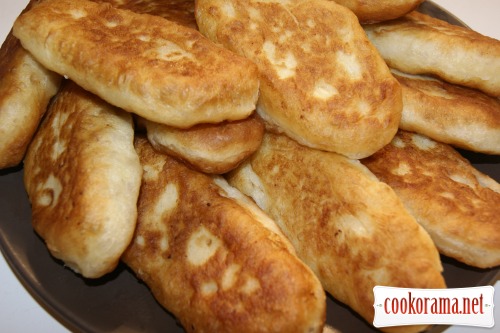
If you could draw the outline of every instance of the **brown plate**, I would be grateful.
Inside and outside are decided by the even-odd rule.
[[[42,239],[35,234],[31,225],[31,211],[22,180],[23,170],[21,166],[0,172],[0,248],[8,262],[19,279],[34,298],[46,307],[51,314],[72,331],[81,332],[184,332],[173,317],[157,303],[145,285],[138,280],[130,270],[121,264],[114,273],[100,279],[90,280],[82,278],[68,269],[59,261],[51,257]],[[498,278],[498,269],[481,270],[471,268],[443,256],[444,275],[449,288],[488,285]],[[360,333],[377,331],[348,308],[329,297],[327,301],[327,324],[345,333],[352,332]],[[462,152],[478,169],[500,182],[500,156],[492,156]],[[423,12],[458,25],[464,25],[461,21],[431,2],[425,2],[419,9]],[[445,326],[436,326],[431,329],[432,332],[442,332]]]

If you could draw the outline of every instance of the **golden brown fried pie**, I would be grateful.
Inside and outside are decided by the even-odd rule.
[[[395,20],[364,26],[366,33],[390,67],[411,74],[429,74],[434,75],[448,82],[461,85],[480,90],[492,96],[500,96],[500,41],[480,34],[472,30],[443,21],[418,12],[414,11],[401,18]]]
[[[70,78],[85,89],[94,93],[111,104],[155,122],[185,128],[198,123],[209,123],[242,119],[253,113],[258,95],[258,73],[255,65],[248,60],[213,44],[196,30],[182,26],[157,16],[142,14],[115,8],[108,4],[99,4],[89,1],[47,0],[19,17],[14,24],[14,35],[20,39],[23,46],[33,54],[44,66]]]
[[[244,119],[236,121],[227,121],[215,124],[199,124],[183,129],[161,124],[144,119],[139,117],[139,124],[146,129],[147,137],[156,149],[181,159],[198,171],[214,174],[224,173],[234,168],[257,149],[261,142],[264,130],[264,123],[254,114]],[[128,9],[141,13],[146,13],[163,17],[185,26],[197,29],[194,13],[194,0],[157,1],[105,0],[120,8]]]
[[[423,76],[409,75],[395,71],[394,75],[402,85],[403,99],[403,110],[400,128],[404,130],[419,133],[440,142],[447,143],[460,148],[490,154],[500,154],[500,103],[499,99],[487,95],[477,90],[447,83],[443,81]]]
[[[390,145],[363,161],[366,166],[383,181],[390,185],[401,199],[409,211],[424,228],[428,231],[440,252],[472,266],[484,268],[500,265],[500,185],[494,180],[475,169],[469,162],[450,146],[410,132],[400,131]]]
[[[0,169],[17,166],[23,160],[26,150],[47,107],[51,98],[56,94],[61,80],[60,76],[46,69],[35,60],[27,51],[23,49],[18,39],[10,32],[0,49]],[[28,10],[39,1],[31,1],[23,12]]]
[[[352,308],[371,324],[374,316],[373,287],[377,285],[414,288],[445,288],[439,254],[430,237],[407,211],[392,189],[380,181],[358,161],[333,153],[321,151],[302,146],[285,136],[266,133],[262,145],[256,153],[228,176],[229,183],[253,199],[279,226],[294,246],[299,257],[316,273],[326,290],[334,297]],[[412,332],[422,330],[423,326],[392,328],[393,331]]]
[[[257,150],[264,134],[264,122],[255,114],[243,120],[213,124],[200,124],[187,129],[180,129],[144,120],[148,139],[157,150],[181,159],[199,171],[211,174],[223,174],[233,169]]]
[[[371,23],[385,21],[397,18],[402,16],[413,10],[425,0],[332,0],[337,3],[346,7],[353,11],[359,19],[361,23]]]
[[[368,40],[355,15],[349,9],[329,1],[297,1],[289,2],[224,0],[197,0],[195,14],[200,31],[215,42],[254,61],[260,70],[261,85],[257,111],[273,130],[284,133],[299,142],[310,147],[337,152],[353,158],[365,157],[389,143],[397,129],[401,115],[402,101],[400,88],[381,57]]]
[[[130,242],[136,225],[137,209],[136,205],[139,192],[142,171],[137,154],[133,146],[134,131],[130,114],[114,108],[72,83],[68,83],[58,95],[46,115],[26,154],[24,170],[24,182],[32,207],[32,221],[34,229],[44,240],[52,255],[62,260],[64,264],[85,277],[94,278],[102,276],[115,268],[123,252]]]
[[[325,315],[325,295],[320,283],[308,267],[295,256],[291,246],[284,236],[278,232],[275,224],[247,198],[230,186],[221,178],[215,178],[193,171],[171,157],[156,152],[145,138],[136,137],[136,146],[144,171],[138,207],[138,223],[133,242],[124,255],[123,259],[151,289],[156,299],[178,319],[187,332],[322,332]]]

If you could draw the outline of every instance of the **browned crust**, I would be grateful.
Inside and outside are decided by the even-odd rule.
[[[159,16],[169,20],[197,30],[197,26],[194,14],[195,0],[163,0],[159,1],[143,0],[91,0],[100,3],[109,3],[117,8],[126,9],[139,13],[149,14]]]
[[[464,27],[453,25],[447,22],[416,11],[413,11],[400,18],[375,24],[364,25],[367,35],[390,67],[411,74],[428,74],[436,76],[448,82],[461,85],[480,90],[492,96],[500,97],[500,41]]]
[[[145,171],[138,205],[139,215],[135,240],[126,252],[123,259],[151,289],[157,300],[177,317],[187,332],[321,332],[325,314],[324,292],[316,278],[288,249],[281,237],[267,229],[236,201],[232,199],[209,177],[191,170],[168,156],[156,152],[144,138],[136,137],[136,147]],[[203,261],[191,255],[189,251],[198,247],[207,248],[202,252]],[[163,210],[157,208],[159,200],[165,201],[167,197],[168,203]],[[233,278],[226,279],[231,270],[235,269]],[[170,189],[169,197],[164,196],[165,189]]]
[[[23,49],[18,39],[10,31],[0,49],[0,169],[17,166],[24,157],[27,147],[31,140],[51,98],[56,94],[61,79],[58,75],[47,70],[37,63],[29,53]],[[23,13],[31,8],[39,1],[30,1]]]
[[[261,143],[264,132],[264,122],[254,113],[253,115],[243,120],[216,124],[200,124],[187,129],[180,129],[150,122],[144,121],[147,132],[148,139],[158,151],[164,152],[181,159],[199,171],[211,174],[223,174],[233,169],[257,150]]]
[[[45,241],[50,252],[72,269],[86,277],[93,278],[99,277],[113,270],[118,263],[121,255],[131,240],[135,227],[137,214],[136,205],[140,185],[141,171],[139,160],[133,146],[134,133],[131,115],[113,107],[72,83],[68,83],[58,95],[50,107],[37,133],[27,151],[24,166],[24,183],[31,203],[32,213],[32,223],[35,230]]]
[[[211,174],[221,174],[232,170],[257,149],[261,142],[264,130],[263,121],[255,113],[244,119],[236,121],[227,121],[215,124],[198,124],[186,129],[182,129],[153,122],[141,118],[138,122],[146,128],[148,139],[158,151],[164,152],[183,160],[196,170]],[[134,0],[102,0],[98,1],[110,3],[119,8],[128,9],[140,13],[146,13],[163,17],[185,26],[197,29],[194,12],[195,2],[191,0],[170,0],[166,1]]]
[[[231,5],[219,0],[197,1],[195,13],[200,31],[214,41],[233,51],[254,61],[260,70],[261,81],[260,96],[257,108],[259,115],[276,130],[285,133],[302,144],[318,149],[336,152],[354,158],[366,157],[388,143],[396,132],[401,115],[402,101],[399,85],[374,47],[368,40],[355,15],[344,7],[328,1],[301,1],[288,3],[232,1]]]
[[[447,143],[460,148],[490,154],[500,154],[500,103],[499,99],[487,95],[477,90],[455,85],[436,79],[412,76],[393,74],[401,84],[403,95],[403,111],[400,128],[407,131],[420,133],[440,142]]]
[[[440,252],[472,266],[484,268],[500,265],[500,185],[494,180],[478,171],[464,158],[450,146],[410,132],[400,131],[391,144],[362,162],[383,181],[391,186],[418,222],[429,232]]]
[[[445,283],[441,274],[442,268],[438,252],[429,236],[407,211],[392,189],[380,181],[357,161],[351,160],[340,155],[303,147],[287,137],[266,133],[260,149],[244,164],[229,174],[229,182],[256,201],[262,209],[274,219],[294,246],[299,257],[316,273],[326,290],[335,298],[351,307],[369,323],[373,322],[374,310],[373,289],[374,285],[414,288],[445,288]],[[419,331],[423,327],[399,327],[400,332]]]
[[[99,4],[89,1],[47,0],[19,17],[14,24],[14,33],[22,43],[44,66],[70,78],[85,89],[94,93],[111,104],[155,122],[185,128],[198,123],[214,123],[226,120],[237,120],[245,118],[254,111],[259,85],[256,66],[246,59],[215,45],[193,29],[185,27],[157,16],[136,13],[126,10],[114,8],[109,3]]]

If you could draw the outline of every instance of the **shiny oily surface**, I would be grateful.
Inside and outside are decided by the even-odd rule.
[[[0,209],[2,213],[0,227],[0,247],[6,259],[18,277],[33,296],[48,309],[51,314],[73,331],[84,332],[184,332],[173,317],[157,303],[145,285],[136,278],[124,265],[120,265],[116,271],[106,277],[96,280],[86,280],[75,274],[61,263],[50,256],[43,242],[35,233],[31,225],[31,211],[22,180],[23,169],[21,167],[0,171]],[[443,257],[444,275],[449,288],[477,286],[488,284],[498,275],[498,269],[482,270],[474,269]],[[363,321],[349,309],[328,297],[327,302],[327,324],[343,332],[376,332],[376,330]],[[463,152],[479,170],[500,182],[500,156],[492,156]],[[455,24],[462,23],[432,3],[426,3],[421,7],[422,11]],[[442,332],[445,326],[431,328],[431,332]]]

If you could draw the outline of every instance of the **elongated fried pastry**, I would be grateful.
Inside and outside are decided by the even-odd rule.
[[[500,265],[500,185],[494,180],[476,169],[464,158],[450,146],[414,133],[400,131],[391,144],[362,161],[372,172],[394,189],[412,215],[428,231],[440,252],[472,266],[484,268]]]
[[[181,159],[199,171],[212,174],[221,174],[231,170],[256,150],[261,142],[264,130],[263,121],[253,114],[242,120],[212,124],[198,124],[186,129],[181,129],[140,118],[139,122],[146,130],[148,139],[156,149]],[[194,13],[194,0],[171,0],[167,1],[149,0],[142,1],[130,0],[99,0],[110,3],[119,8],[129,9],[139,13],[145,13],[157,15],[171,20],[185,26],[197,29]]]
[[[196,30],[182,26],[157,16],[135,13],[131,11],[114,8],[109,4],[99,4],[89,1],[47,0],[19,17],[14,24],[13,32],[21,41],[23,46],[44,66],[62,75],[66,75],[85,89],[94,93],[110,103],[155,122],[183,128],[199,123],[211,123],[245,118],[253,112],[258,95],[258,73],[255,65],[248,60],[213,44]]]
[[[390,67],[411,74],[432,74],[448,82],[478,89],[492,96],[500,96],[500,41],[480,34],[472,30],[443,21],[418,12],[414,11],[401,18],[381,23],[364,26],[366,33]]]
[[[392,189],[380,181],[358,161],[333,153],[321,151],[302,146],[285,136],[266,133],[260,149],[247,161],[228,175],[229,183],[251,197],[280,227],[295,248],[299,257],[316,273],[326,290],[334,297],[352,308],[371,324],[374,316],[373,287],[377,285],[416,288],[445,288],[439,254],[430,237],[407,211]],[[423,330],[422,326],[391,328],[392,331],[413,332]]]
[[[239,121],[212,124],[199,124],[187,129],[180,129],[148,121],[144,122],[148,139],[157,150],[179,158],[188,163],[196,170],[211,174],[223,174],[233,169],[257,150],[261,143],[264,132],[264,123],[256,114]]]
[[[144,171],[138,206],[138,224],[133,242],[122,258],[151,289],[158,302],[175,315],[187,332],[321,332],[325,318],[325,295],[320,283],[308,267],[297,258],[292,247],[273,222],[248,199],[227,184],[223,178],[213,178],[192,170],[169,156],[156,152],[145,138],[136,137],[136,146]]]
[[[61,76],[46,69],[35,60],[27,51],[23,49],[18,39],[10,31],[0,50],[0,169],[17,166],[23,159],[27,148],[51,99],[56,93],[61,81]],[[28,10],[38,1],[31,1],[23,12]]]
[[[424,0],[332,0],[337,3],[346,7],[353,11],[362,23],[371,23],[390,20],[400,17],[415,9]]]
[[[354,158],[368,156],[389,142],[396,133],[401,114],[402,101],[400,88],[381,57],[369,41],[354,14],[348,9],[333,2],[316,0],[286,2],[270,1],[216,0],[197,0],[195,14],[200,31],[215,42],[254,61],[260,70],[261,85],[257,111],[273,130],[282,132],[299,142],[310,147],[336,152]]]
[[[491,154],[500,154],[500,100],[485,94],[477,90],[447,83],[440,80],[422,76],[408,75],[398,72],[393,74],[401,84],[403,95],[403,111],[400,125],[400,129],[422,134],[437,141],[453,145],[453,146],[473,151]]]
[[[137,209],[136,205],[139,192],[142,170],[133,145],[134,132],[131,114],[115,108],[70,82],[58,94],[46,115],[26,154],[24,169],[24,182],[32,207],[32,223],[35,230],[44,240],[52,255],[61,260],[72,269],[85,277],[94,278],[102,276],[115,268],[123,252],[130,242],[136,225]]]

